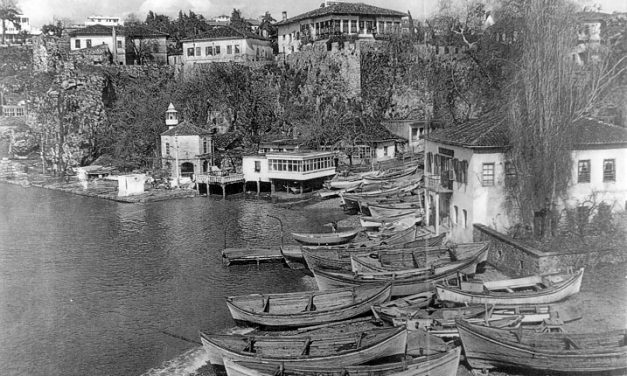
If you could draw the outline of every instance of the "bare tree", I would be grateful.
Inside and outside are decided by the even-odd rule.
[[[572,167],[571,151],[577,134],[576,121],[583,117],[606,96],[614,80],[624,69],[625,58],[611,64],[601,60],[585,65],[579,64],[572,58],[577,36],[575,28],[577,24],[573,5],[564,1],[528,0],[522,6],[523,27],[522,36],[522,54],[508,89],[508,99],[505,110],[510,142],[509,157],[516,173],[507,186],[516,211],[520,214],[520,219],[526,223],[541,226],[546,237],[551,234],[555,207],[560,197],[564,196],[570,183]]]

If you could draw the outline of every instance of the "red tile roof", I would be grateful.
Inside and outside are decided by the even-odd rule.
[[[577,139],[575,143],[575,149],[602,146],[612,146],[627,147],[627,128],[620,126],[608,123],[596,119],[588,118],[577,121]]]
[[[371,16],[384,16],[403,17],[407,15],[406,13],[374,6],[362,3],[336,3],[316,9],[276,23],[276,25],[282,25],[306,19],[321,17],[331,15],[348,15]]]
[[[168,34],[143,26],[136,25],[138,26],[116,26],[116,34],[120,36],[139,37],[167,37]],[[112,27],[103,25],[92,25],[86,27],[77,29],[69,33],[70,37],[83,36],[108,36],[112,35]]]

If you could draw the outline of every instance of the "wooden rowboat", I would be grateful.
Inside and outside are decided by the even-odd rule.
[[[200,333],[202,343],[208,354],[209,360],[212,365],[223,365],[223,357],[238,361],[261,360],[282,363],[287,366],[292,365],[320,367],[325,366],[342,366],[360,364],[381,357],[404,354],[407,341],[407,329],[400,327],[392,327],[362,331],[319,335],[287,336],[262,336],[224,335]]]
[[[468,363],[473,368],[481,369],[506,368],[515,368],[547,372],[581,373],[588,374],[598,372],[608,372],[627,369],[627,331],[621,330],[603,333],[592,333],[578,334],[549,332],[541,333],[505,328],[495,328],[468,322],[459,318],[456,323]]]
[[[392,282],[392,296],[405,296],[428,291],[434,291],[436,283],[457,277],[459,273],[474,274],[476,267],[480,260],[485,258],[487,248],[479,252],[475,256],[464,260],[448,263],[427,269],[420,268],[414,270],[410,269],[402,271],[388,272],[364,273],[351,273],[313,268],[312,271],[319,289],[323,290],[364,285]]]
[[[400,203],[378,204],[374,204],[370,203],[366,205],[372,217],[388,217],[395,216],[402,213],[412,210],[423,210],[421,203],[417,202],[398,202]]]
[[[228,376],[316,376],[320,375],[331,376],[371,376],[375,375],[382,376],[456,376],[461,351],[461,347],[455,347],[447,351],[431,355],[414,357],[406,356],[402,360],[373,365],[362,365],[318,368],[299,366],[286,366],[282,364],[260,361],[233,361],[229,359],[224,359],[224,365]]]
[[[470,305],[483,304],[509,305],[542,304],[557,302],[579,292],[583,276],[584,269],[582,268],[576,272],[561,274],[557,273],[533,276],[521,278],[497,281],[484,282],[480,280],[458,281],[458,287],[445,284],[438,284],[436,288],[438,299],[442,301],[461,303]]]
[[[381,250],[376,253],[364,254],[353,254],[351,260],[351,270],[354,272],[374,272],[397,271],[415,268],[422,268],[429,267],[435,263],[439,263],[462,260],[473,257],[479,252],[483,251],[484,256],[478,263],[486,262],[487,258],[489,242],[477,242],[475,243],[465,243],[453,245],[452,248],[418,248],[409,252],[401,250]]]
[[[227,297],[226,302],[234,320],[248,322],[270,327],[303,327],[344,320],[369,312],[371,305],[383,303],[390,299],[391,285],[381,287],[330,290],[326,291],[313,291],[278,294],[255,294]]]
[[[402,220],[409,218],[422,218],[422,212],[416,209],[410,209],[402,211],[398,211],[395,215],[384,217],[365,216],[365,215],[360,216],[360,221],[361,227],[366,228],[378,228],[384,226],[390,226]],[[415,223],[415,221],[410,221],[411,223]]]
[[[328,245],[341,244],[349,242],[356,237],[361,230],[359,229],[352,230],[339,232],[325,233],[292,233],[293,238],[297,241],[303,244],[314,245]]]
[[[440,245],[445,235],[445,233],[437,236],[423,239],[419,239],[399,245],[382,245],[374,247],[350,248],[329,247],[319,248],[303,247],[301,251],[306,263],[310,270],[314,268],[321,269],[330,269],[337,270],[352,271],[351,255],[369,255],[381,251],[395,252],[394,251],[409,253],[414,252],[431,252],[437,254],[449,251]]]

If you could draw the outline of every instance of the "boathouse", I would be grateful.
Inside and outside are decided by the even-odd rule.
[[[335,153],[328,151],[301,151],[297,152],[273,152],[243,156],[242,170],[246,184],[255,182],[257,193],[261,191],[263,185],[270,185],[270,190],[273,195],[277,190],[290,191],[294,193],[301,193],[306,190],[320,188],[324,181],[336,174]]]

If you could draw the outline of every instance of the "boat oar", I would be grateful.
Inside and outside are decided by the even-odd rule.
[[[199,345],[202,345],[202,343],[198,341],[187,338],[183,336],[167,332],[168,331],[161,330],[162,333],[172,337],[175,338],[192,343]]]

